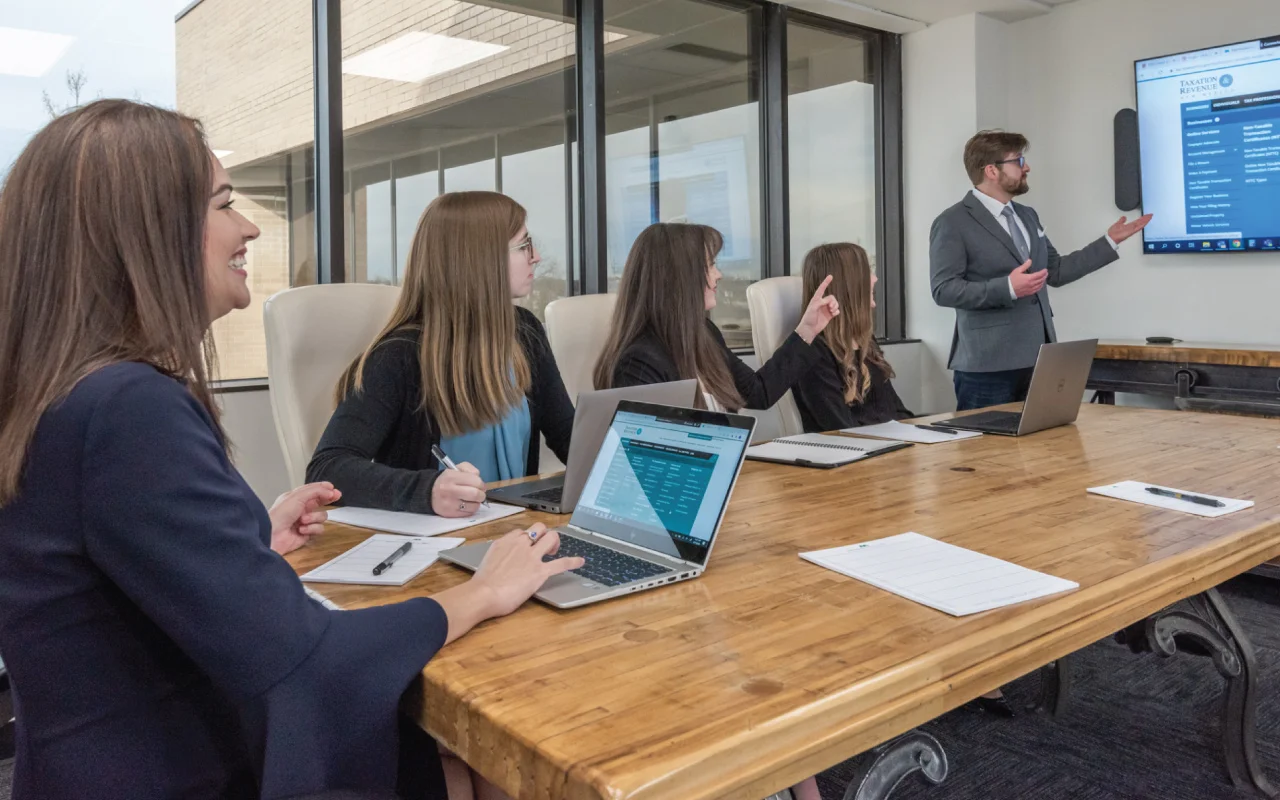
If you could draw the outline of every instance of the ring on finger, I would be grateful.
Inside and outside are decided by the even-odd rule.
[[[459,500],[459,511],[465,511],[466,507],[467,501],[463,500]]]
[[[538,539],[538,532],[534,530],[525,531],[532,542],[536,543]]]

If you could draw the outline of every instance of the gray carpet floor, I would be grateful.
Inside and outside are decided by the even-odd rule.
[[[1012,720],[998,719],[963,707],[923,727],[940,740],[948,755],[951,775],[937,788],[909,778],[894,795],[895,800],[1246,800],[1257,796],[1231,787],[1221,764],[1220,716],[1223,682],[1207,659],[1182,655],[1167,660],[1148,654],[1136,655],[1108,639],[1087,647],[1075,656],[1077,683],[1068,715],[1057,720],[1025,713]],[[1274,782],[1280,782],[1280,583],[1246,575],[1223,586],[1221,592],[1253,640],[1261,672],[1258,717],[1258,749],[1263,767]],[[842,800],[851,761],[823,773],[818,779],[825,800]],[[1005,688],[1017,707],[1033,701],[1039,690],[1038,676],[1028,676]],[[12,762],[0,762],[0,799],[10,797]]]

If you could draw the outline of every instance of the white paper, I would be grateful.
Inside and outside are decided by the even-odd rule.
[[[347,552],[301,576],[301,580],[309,582],[400,586],[411,580],[436,561],[440,552],[462,545],[465,539],[442,537],[434,538],[381,534],[376,534]],[[405,543],[413,545],[410,550],[379,575],[374,575],[372,570]]]
[[[1215,496],[1196,491],[1181,489],[1136,481],[1124,481],[1112,485],[1088,488],[1089,493],[1120,499],[1165,509],[1184,512],[1210,518],[1218,517],[1254,506],[1252,501]],[[1223,507],[1206,506],[1194,502],[1151,494],[1145,490],[1148,486],[1218,500],[1224,503]]]
[[[944,433],[919,428],[912,424],[893,421],[875,425],[841,429],[842,433],[924,444],[948,443],[982,436],[982,432],[972,431],[956,431],[952,433]]]
[[[1078,588],[1077,583],[1048,575],[912,532],[877,540],[799,554],[803,559],[954,616],[962,616],[1018,603]]]
[[[480,507],[473,516],[464,518],[446,518],[432,515],[354,507],[341,507],[328,511],[328,521],[390,533],[414,536],[434,536],[476,526],[519,513],[526,509],[499,503],[490,503],[490,508]]]
[[[746,451],[746,458],[767,459],[802,464],[806,462],[824,465],[840,465],[858,460],[899,443],[872,439],[862,439],[842,436],[809,433],[779,438],[767,443],[750,447]]]

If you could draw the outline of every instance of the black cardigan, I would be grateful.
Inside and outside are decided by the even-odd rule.
[[[433,514],[430,495],[439,470],[430,449],[441,441],[441,430],[432,416],[421,407],[423,381],[418,357],[421,338],[420,329],[404,329],[385,338],[369,355],[363,372],[363,391],[349,393],[335,411],[307,468],[307,481],[330,481],[342,492],[344,505]],[[528,397],[531,417],[531,430],[526,473],[532,475],[538,472],[539,434],[544,434],[551,450],[563,461],[567,461],[574,412],[540,321],[528,310],[516,306],[518,339],[530,363],[531,381]]]
[[[721,350],[738,392],[743,397],[745,409],[770,409],[819,358],[818,351],[793,332],[758,372],[753,370],[729,350],[719,329],[708,319],[706,323]],[[675,381],[682,379],[665,345],[651,332],[645,332],[624,349],[613,371],[613,386],[617,388]]]
[[[806,432],[828,431],[905,419],[914,416],[903,404],[884,371],[873,363],[867,364],[872,383],[862,401],[847,404],[844,399],[844,383],[840,364],[822,336],[815,338],[813,349],[822,353],[818,363],[801,378],[794,388],[793,394]]]

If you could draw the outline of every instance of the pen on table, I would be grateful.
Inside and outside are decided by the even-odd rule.
[[[1148,493],[1212,507],[1225,507],[1224,503],[1216,499],[1177,492],[1156,487],[1144,487]]]
[[[407,542],[398,548],[379,564],[373,568],[372,574],[376,576],[380,575],[410,550],[412,546],[412,542]]]
[[[928,424],[916,424],[915,427],[924,430],[947,434],[950,435],[957,435],[958,432],[955,430]]]
[[[443,464],[448,470],[459,470],[457,466],[438,445],[432,445],[432,452],[434,457]],[[489,503],[485,500],[480,503],[485,508],[489,508]]]

